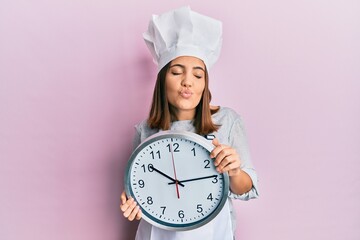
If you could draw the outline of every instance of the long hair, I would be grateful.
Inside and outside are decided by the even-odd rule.
[[[152,102],[148,120],[147,122],[150,128],[154,129],[155,128],[165,130],[169,130],[172,121],[176,121],[177,119],[175,112],[172,108],[167,99],[166,92],[165,80],[167,72],[170,66],[171,62],[163,67],[157,75],[157,80],[154,89]],[[196,108],[195,116],[193,120],[193,124],[197,133],[203,135],[209,134],[218,130],[219,126],[213,123],[211,115],[215,113],[219,110],[217,109],[214,110],[210,109],[211,93],[209,89],[209,83],[208,72],[205,65],[205,87],[200,101]]]

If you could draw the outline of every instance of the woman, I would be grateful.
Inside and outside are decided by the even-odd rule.
[[[231,199],[239,199],[246,200],[258,197],[257,188],[257,177],[250,160],[247,144],[241,119],[231,108],[210,106],[211,94],[208,87],[208,68],[217,60],[221,44],[221,22],[194,12],[187,7],[165,13],[159,16],[154,16],[144,37],[152,54],[159,67],[159,71],[153,97],[149,118],[136,126],[137,132],[134,143],[135,147],[148,137],[161,130],[183,130],[195,132],[201,135],[212,134],[216,137],[213,141],[214,148],[210,156],[215,159],[214,164],[219,173],[228,172],[230,180],[230,191],[229,198],[222,210],[211,222],[197,229],[179,232],[160,229],[142,220],[139,225],[136,238],[140,240],[155,239],[234,239],[235,214],[232,208]],[[128,220],[141,219],[141,211],[137,203],[123,192],[121,196],[121,202],[120,209]]]

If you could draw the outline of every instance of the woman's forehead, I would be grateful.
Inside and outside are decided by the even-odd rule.
[[[204,62],[200,59],[196,57],[190,56],[181,56],[172,60],[172,64],[170,65],[179,64],[187,66],[188,65],[193,67],[194,66],[199,66],[204,68],[205,66]]]

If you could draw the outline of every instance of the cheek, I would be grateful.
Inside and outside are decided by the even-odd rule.
[[[194,90],[196,93],[202,95],[202,94],[204,91],[205,87],[205,83],[201,83],[200,85],[196,86],[196,88]]]
[[[178,93],[178,88],[177,88],[173,85],[167,85],[166,88],[166,93],[167,99],[170,99],[175,97]]]
[[[199,104],[199,103],[203,95],[204,89],[198,89],[194,92],[195,94],[195,96],[194,101],[197,103],[195,104]]]
[[[176,88],[169,86],[167,86],[166,89],[166,97],[168,101],[172,104],[174,104],[175,99],[176,99],[178,94],[178,90]]]
[[[175,91],[179,88],[179,84],[181,87],[181,84],[178,79],[171,76],[167,76],[165,82],[165,89],[168,91]]]

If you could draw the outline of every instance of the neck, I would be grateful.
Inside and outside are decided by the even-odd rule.
[[[195,117],[195,110],[186,110],[184,111],[180,110],[182,111],[177,111],[176,114],[177,120],[193,120]]]

